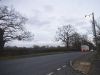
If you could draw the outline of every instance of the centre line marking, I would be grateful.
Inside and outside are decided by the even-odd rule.
[[[66,67],[66,65],[62,66],[65,67]]]
[[[56,69],[59,70],[61,70],[61,68]]]
[[[55,72],[49,72],[51,73],[47,74],[47,75],[51,75]]]

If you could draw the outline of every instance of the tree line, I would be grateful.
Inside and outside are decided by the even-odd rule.
[[[93,47],[93,46],[92,42],[88,40],[88,36],[86,35],[82,35],[75,31],[72,25],[65,25],[63,26],[59,28],[58,28],[56,40],[59,41],[61,41],[67,48],[71,48],[80,49],[81,47],[81,45],[88,45],[90,48],[91,50]]]

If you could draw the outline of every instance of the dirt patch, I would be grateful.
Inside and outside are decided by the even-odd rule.
[[[83,73],[84,74],[88,74],[90,70],[91,66],[91,63],[86,61],[75,61],[73,65],[73,67],[74,69],[79,71]]]

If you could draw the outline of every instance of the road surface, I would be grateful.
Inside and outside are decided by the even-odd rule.
[[[67,63],[71,60],[73,60],[87,53],[83,52],[85,53],[79,52],[73,52],[71,53],[67,53],[59,54],[51,55],[43,56],[35,57],[25,58],[10,60],[0,60],[0,75],[53,75],[55,73],[58,75],[60,74],[60,71],[63,67],[63,69],[66,68],[66,72],[70,73],[69,72],[69,71]]]

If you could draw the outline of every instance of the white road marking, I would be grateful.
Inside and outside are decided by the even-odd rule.
[[[61,68],[56,69],[59,70],[61,70]]]
[[[73,65],[71,60],[70,63],[70,65],[73,69]]]
[[[55,72],[49,72],[51,73],[47,74],[47,75],[51,75]]]
[[[67,66],[65,65],[62,66],[63,68]]]

